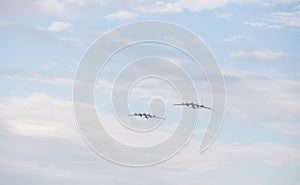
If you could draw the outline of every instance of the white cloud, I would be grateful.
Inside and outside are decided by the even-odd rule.
[[[0,1],[0,15],[4,17],[13,17],[36,16],[51,16],[56,17],[60,16],[65,17],[76,17],[89,14],[96,13],[111,2],[103,0],[100,1],[98,0],[66,0],[62,1],[56,0],[29,0],[25,2],[21,0],[16,0],[14,1]]]
[[[224,41],[228,42],[240,40],[245,39],[249,39],[250,37],[244,34],[233,34],[235,35],[230,35],[230,36],[224,39]]]
[[[226,144],[218,146],[218,145],[214,146],[215,149],[221,153],[221,155],[224,155],[230,159],[234,160],[238,159],[245,163],[262,163],[277,166],[298,166],[300,161],[300,151],[298,147],[292,145],[290,146],[281,144],[269,143],[259,143],[255,144],[251,144],[247,145],[239,144]],[[225,149],[228,148],[228,150]]]
[[[269,1],[264,1],[263,4],[265,6],[274,6],[278,4],[292,4],[297,3],[300,1],[298,0],[273,0]]]
[[[300,10],[300,4],[296,6],[292,9],[299,10]]]
[[[24,80],[42,82],[48,84],[56,85],[60,85],[68,87],[72,87],[73,85],[73,80],[72,78],[64,77],[56,77],[58,76],[53,77],[47,76],[37,73],[27,73],[23,71],[11,71],[9,72],[5,71],[7,72],[2,72],[2,74],[0,76],[10,80],[15,80],[19,79]],[[51,63],[49,67],[49,65],[44,66],[43,68],[51,67]]]
[[[216,11],[214,12],[216,16],[220,18],[225,19],[231,18],[234,14],[232,12],[226,13],[222,13],[218,11]]]
[[[165,2],[161,1],[158,3],[149,3],[145,5],[140,4],[136,4],[134,8],[134,9],[139,11],[143,13],[179,13],[185,11],[183,10],[197,11],[206,10],[210,10],[224,7],[230,3],[235,4],[247,5],[252,4],[256,4],[266,6],[273,6],[279,4],[291,4],[296,2],[299,0],[291,0],[287,1],[283,0],[270,0],[272,1],[266,0],[217,0],[213,1],[205,0],[200,1],[198,0],[176,0],[178,1],[169,2]],[[225,17],[229,17],[232,15],[230,14],[224,14]]]
[[[291,4],[297,2],[297,0],[257,0],[217,0],[213,1],[205,0],[200,1],[196,0],[161,1],[157,2],[145,1],[125,2],[117,2],[102,0],[101,1],[95,0],[66,0],[62,1],[54,0],[29,0],[25,2],[21,0],[14,1],[0,1],[0,15],[4,17],[16,17],[31,16],[74,17],[89,15],[99,15],[102,9],[110,5],[117,6],[123,13],[124,17],[123,19],[129,19],[139,15],[130,11],[142,13],[179,13],[187,10],[192,11],[211,10],[221,8],[226,6],[229,4],[238,4],[245,5],[254,4],[266,6],[273,6],[279,4]],[[105,17],[109,18],[122,19],[120,12]],[[221,15],[221,17],[230,17],[231,13]],[[131,12],[126,14],[125,12]]]
[[[71,23],[67,22],[54,22],[49,26],[44,29],[54,32],[57,32],[66,30],[66,29],[71,27],[72,25]]]
[[[138,16],[139,15],[133,12],[127,11],[120,11],[106,16],[104,17],[107,19],[112,19],[110,20],[117,19],[121,19],[123,20],[133,18]]]
[[[136,11],[140,13],[178,13],[182,12],[186,10],[193,11],[209,10],[221,8],[226,6],[229,4],[238,4],[245,5],[254,4],[266,6],[273,6],[279,4],[291,4],[299,1],[297,0],[228,0],[216,0],[212,1],[208,0],[204,0],[200,1],[196,0],[187,0],[165,1],[142,1],[126,2],[122,1],[120,2],[101,0],[102,1],[94,0],[66,0],[62,1],[56,0],[29,0],[25,2],[21,0],[16,0],[14,1],[0,1],[0,15],[6,17],[40,16],[51,16],[55,17],[59,16],[66,17],[75,17],[94,14],[97,15],[104,8],[110,5],[117,6],[121,10],[125,12],[128,11]],[[132,18],[138,15],[128,14],[125,17],[127,16]],[[226,17],[231,16],[230,14],[224,15]],[[117,14],[116,17],[121,18]]]
[[[300,135],[300,125],[298,121],[287,121],[283,120],[281,121],[262,121],[258,122],[258,124],[266,126],[270,128],[272,128],[282,133],[290,135]]]
[[[77,45],[75,46],[80,46],[80,47],[89,45],[92,42],[78,37],[73,37],[69,35],[65,37],[57,37],[53,32],[49,30],[45,27],[31,27],[27,25],[18,24],[15,22],[2,21],[4,22],[0,22],[0,29],[2,29],[2,31],[8,32],[23,39],[31,39],[31,41],[38,41],[35,43],[46,42],[51,42],[59,45],[64,44],[62,45],[72,44],[72,46]],[[72,25],[68,28],[65,30],[69,33],[74,33],[74,31]],[[53,24],[47,27],[52,30],[51,26],[53,26]],[[67,24],[65,25],[71,24],[71,23],[64,22]]]
[[[187,148],[186,148],[177,156],[173,159],[168,162],[175,171],[176,168],[185,167],[186,171],[181,173],[187,174],[194,171],[209,171],[219,169],[223,169],[227,167],[227,165],[237,161],[241,162],[245,165],[250,164],[263,164],[273,166],[300,166],[300,151],[298,145],[286,145],[274,143],[258,143],[252,144],[230,143],[215,143],[210,149],[203,153],[198,154],[196,153],[197,145],[192,141]],[[197,165],[197,164],[201,164],[201,167]],[[183,159],[185,162],[181,163]]]
[[[298,145],[286,145],[274,143],[255,143],[251,144],[231,143],[216,143],[206,151],[203,153],[197,153],[197,145],[193,139],[187,147],[183,149],[180,153],[170,160],[165,163],[161,164],[161,171],[169,176],[185,176],[189,174],[208,172],[217,172],[220,170],[226,170],[234,168],[232,164],[240,163],[244,166],[253,165],[253,164],[267,166],[272,168],[275,167],[298,167],[300,164],[300,150]]]
[[[239,4],[260,4],[264,6],[273,6],[279,4],[292,4],[300,1],[298,0],[230,0],[230,2],[231,2]]]
[[[195,0],[177,0],[179,1],[171,2],[161,2],[158,4],[153,4],[149,5],[146,7],[141,5],[141,6],[136,7],[136,9],[144,13],[177,13],[181,12],[185,10],[196,11],[200,11],[206,9],[213,9],[225,6],[228,2],[225,0],[208,1],[208,0],[199,1]]]
[[[299,110],[300,99],[298,95],[300,88],[300,84],[297,82],[288,81],[272,79],[261,75],[242,72],[225,72],[225,79],[227,82],[227,113],[234,119],[241,123],[261,125],[267,128],[271,128],[283,133],[293,135],[300,135],[300,130],[299,118],[300,113]]]
[[[56,14],[58,15],[62,15],[64,12],[64,8],[63,4],[55,0],[38,0],[33,4],[38,7],[36,7],[38,11],[42,11],[41,10],[46,12],[46,14],[52,15]]]
[[[236,50],[230,51],[229,55],[231,58],[242,59],[252,59],[269,60],[274,60],[282,58],[282,57],[286,55],[282,52],[270,51],[272,50],[266,49],[262,49],[258,50],[252,50],[248,51],[242,50]]]
[[[58,64],[56,62],[52,62],[52,63],[47,64],[41,67],[41,69],[46,70],[48,70],[56,66]]]
[[[58,39],[57,37],[58,41],[63,41],[61,42],[67,43],[74,44],[79,47],[84,46],[86,47],[90,45],[91,43],[91,41],[85,40],[80,38],[70,37],[58,37]]]
[[[31,136],[46,137],[63,138],[73,140],[81,140],[76,126],[72,107],[73,105],[71,101],[64,100],[39,93],[35,93],[25,97],[11,97],[4,102],[2,101],[0,105],[0,110],[2,117],[2,121],[9,126],[9,130],[18,135]],[[203,153],[204,157],[197,158],[199,157],[197,153],[198,147],[198,141],[193,139],[186,151],[179,155],[179,158],[178,158],[170,162],[175,164],[181,160],[180,156],[183,156],[187,161],[192,160],[190,165],[194,164],[195,160],[200,160],[203,165],[203,170],[213,169],[228,160],[238,159],[246,162],[249,160],[253,163],[259,163],[261,162],[272,165],[298,165],[300,162],[300,155],[297,155],[300,151],[292,146],[287,146],[273,143],[261,143],[249,145],[237,144],[221,143],[213,145],[209,150]],[[112,116],[102,113],[102,119],[104,119],[111,124],[113,121]],[[120,136],[126,138],[130,132],[126,133],[118,132],[118,130],[111,130]],[[105,129],[114,129],[114,127],[109,124]],[[240,98],[234,94],[234,98],[240,101]],[[239,107],[243,112],[245,107]],[[300,111],[295,110],[294,114],[296,114]],[[287,110],[286,113],[294,115]],[[230,110],[230,114],[232,110],[230,105],[229,106]],[[295,107],[284,107],[289,109]],[[256,111],[262,113],[261,109]],[[258,115],[262,117],[267,115]],[[203,162],[207,160],[207,164]],[[197,164],[194,168],[198,168]],[[246,113],[250,112],[251,113],[249,109]],[[274,114],[278,114],[276,111]]]
[[[254,27],[260,27],[273,29],[277,29],[281,28],[281,26],[267,23],[263,22],[247,22],[246,24],[251,26]]]
[[[27,97],[10,97],[5,103],[1,102],[0,107],[0,111],[2,116],[2,120],[8,125],[8,129],[18,135],[30,136],[47,137],[53,137],[64,138],[72,140],[76,140],[81,139],[78,133],[75,125],[75,121],[73,117],[72,104],[70,101],[66,101],[39,93],[34,93]]]
[[[100,180],[106,184],[124,184],[124,181],[133,184],[152,184],[156,183],[165,184],[176,184],[180,185],[185,183],[194,184],[210,182],[205,179],[189,177],[187,181],[178,181],[177,178],[185,178],[190,174],[194,174],[204,172],[216,171],[222,169],[234,168],[233,163],[240,162],[245,166],[254,164],[265,165],[270,168],[277,167],[298,167],[300,164],[300,150],[298,145],[286,145],[274,143],[258,143],[252,144],[230,143],[215,143],[210,149],[203,153],[198,154],[198,142],[195,137],[178,155],[162,164],[148,168],[125,168],[109,163],[100,157],[95,155],[84,145],[78,133],[73,114],[71,101],[64,100],[39,93],[36,93],[26,97],[12,97],[0,104],[1,120],[2,126],[6,124],[13,135],[6,139],[7,133],[1,137],[0,145],[3,150],[1,154],[0,164],[3,166],[7,173],[12,173],[16,176],[20,176],[36,180],[38,175],[42,174],[48,176],[57,182],[72,182],[72,184],[81,184],[88,181],[92,184],[97,184]],[[171,177],[166,180],[164,176]],[[1,126],[0,131],[3,131]]]
[[[273,22],[286,26],[291,27],[300,27],[300,11],[296,11],[294,12],[275,12],[270,15],[270,21]]]
[[[262,18],[262,21],[258,22],[248,22],[245,24],[255,27],[261,27],[266,28],[277,29],[285,27],[296,28],[300,27],[300,12],[299,10],[297,11],[292,11],[284,12],[282,11],[278,12],[274,12],[267,16],[267,18]],[[296,6],[294,9],[298,9]]]

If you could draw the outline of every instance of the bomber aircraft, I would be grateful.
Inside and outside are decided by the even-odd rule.
[[[183,102],[182,103],[176,104],[173,105],[178,106],[185,106],[193,108],[194,110],[198,108],[200,109],[203,108],[213,110],[213,109],[202,104],[201,105],[196,103],[190,102],[191,103],[185,102],[187,103]]]
[[[130,114],[127,116],[138,116],[142,118],[149,119],[158,118],[156,119],[161,119],[165,120],[165,118],[159,117],[155,115],[153,115],[149,113],[133,113],[135,114]]]

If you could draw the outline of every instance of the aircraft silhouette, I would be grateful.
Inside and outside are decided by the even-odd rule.
[[[138,116],[142,118],[149,119],[158,118],[156,119],[161,119],[165,120],[165,118],[159,117],[155,115],[153,115],[149,113],[148,114],[146,113],[133,113],[135,114],[130,114],[127,116]]]
[[[187,103],[184,102],[177,104],[173,104],[176,106],[180,105],[178,106],[185,106],[193,108],[194,110],[198,108],[200,109],[203,108],[213,110],[213,109],[202,104],[200,105],[196,103],[190,102],[192,103],[189,103],[185,102]]]

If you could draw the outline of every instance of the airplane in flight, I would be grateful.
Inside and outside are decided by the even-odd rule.
[[[190,102],[192,103],[189,103],[185,102],[187,103],[183,102],[182,103],[176,104],[173,105],[178,106],[185,106],[193,108],[194,110],[198,108],[200,109],[203,108],[213,110],[213,108],[208,107],[202,104],[200,105],[196,103]]]
[[[149,113],[148,114],[146,113],[133,113],[135,114],[130,114],[127,116],[138,116],[142,118],[149,119],[158,118],[156,119],[161,119],[165,120],[165,118],[159,117],[155,115],[153,115]]]

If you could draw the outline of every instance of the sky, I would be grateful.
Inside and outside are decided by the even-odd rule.
[[[1,84],[0,97],[0,177],[2,184],[20,184],[93,185],[97,184],[118,185],[158,184],[163,185],[203,184],[220,185],[300,185],[300,72],[300,1],[296,0],[170,0],[160,1],[140,0],[136,1],[122,0],[45,0],[11,1],[1,0],[0,5],[0,63],[0,80]],[[187,107],[174,107],[173,103],[184,101],[196,101],[215,108],[219,102],[212,102],[211,83],[206,80],[205,75],[186,55],[170,46],[156,43],[143,43],[131,46],[113,55],[97,77],[94,88],[94,105],[98,118],[102,120],[103,127],[116,140],[126,145],[142,147],[155,145],[169,138],[179,126],[180,117],[184,114],[197,114],[198,118],[195,132],[183,149],[168,160],[155,165],[144,167],[133,167],[116,164],[97,154],[86,142],[78,128],[76,115],[74,114],[73,87],[77,71],[85,55],[96,41],[112,30],[127,24],[152,20],[178,25],[198,36],[209,48],[215,57],[224,79],[226,91],[226,107],[221,129],[216,139],[205,152],[199,152],[199,147],[212,115],[210,110],[194,110]],[[166,121],[148,120],[124,116],[127,112],[112,106],[114,102],[118,105],[118,97],[124,96],[124,90],[136,74],[150,74],[154,72],[166,72],[165,79],[148,77],[136,82],[127,98],[130,112],[146,112],[156,110],[155,114],[166,118]],[[198,95],[197,100],[180,99],[175,89],[183,90],[187,83],[176,69],[181,69],[193,83]],[[120,119],[131,122],[158,124],[157,129],[152,132],[135,132],[120,125]],[[144,67],[142,59],[151,56],[157,56],[152,63]],[[127,38],[116,32],[115,38],[124,43]],[[112,147],[115,154],[123,155],[122,151]],[[146,153],[145,156],[136,156],[136,160],[150,157]],[[98,145],[104,148],[108,145],[104,141]],[[155,27],[157,35],[162,32],[159,27]],[[184,91],[188,97],[191,91]]]

